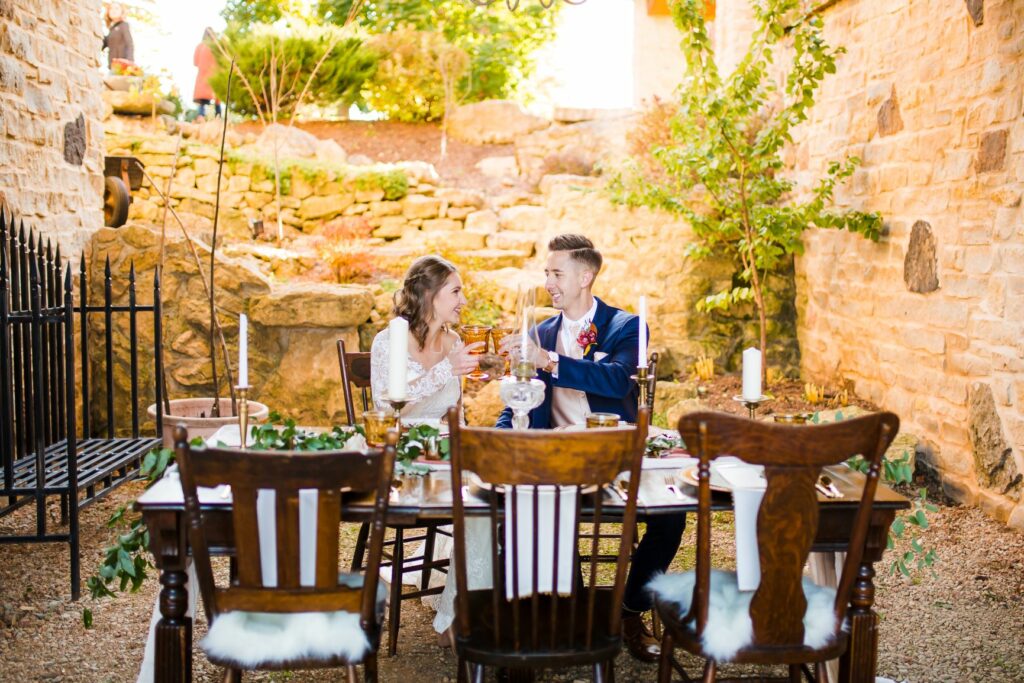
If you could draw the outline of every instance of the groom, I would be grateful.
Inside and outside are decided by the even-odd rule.
[[[593,283],[602,266],[602,256],[587,237],[575,233],[555,236],[548,244],[549,252],[545,270],[546,288],[559,315],[537,325],[540,347],[531,344],[526,350],[527,357],[540,369],[539,378],[546,384],[545,401],[529,414],[530,428],[549,428],[583,423],[588,412],[610,412],[632,423],[637,417],[637,388],[631,378],[638,365],[639,318],[605,303],[592,295]],[[652,608],[652,599],[645,586],[654,575],[667,570],[679,546],[685,525],[685,514],[651,516],[646,521],[646,531],[633,557],[626,583],[623,608],[623,638],[631,654],[642,661],[656,662],[661,651],[659,643],[647,629],[641,618],[642,613]],[[512,413],[507,407],[497,421],[497,427],[510,428]],[[507,349],[521,341],[511,335],[503,345]]]

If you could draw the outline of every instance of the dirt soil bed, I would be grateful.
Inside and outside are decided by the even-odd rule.
[[[311,121],[296,122],[296,126],[322,139],[334,139],[350,156],[363,155],[377,162],[395,162],[409,160],[418,160],[432,163],[446,185],[492,191],[510,183],[484,176],[474,167],[481,159],[496,156],[514,156],[514,145],[470,145],[448,136],[444,159],[440,156],[442,135],[441,125],[434,123],[410,123],[383,121],[376,122],[356,121]],[[240,133],[251,132],[258,133],[263,129],[260,123],[244,123],[235,127]]]
[[[934,576],[922,574],[909,579],[887,572],[888,559],[878,566],[876,605],[881,616],[879,673],[900,682],[929,683],[937,681],[1006,682],[1024,680],[1024,535],[1009,531],[974,508],[941,507],[923,541],[936,549],[939,557]],[[148,579],[140,592],[111,600],[70,602],[66,545],[2,546],[0,572],[0,681],[134,682],[143,654],[146,634],[159,586],[155,577]],[[381,656],[381,681],[454,681],[454,657],[438,647],[431,627],[432,611],[412,600],[404,605],[398,657]],[[83,514],[83,573],[86,577],[96,568],[113,533],[104,524],[113,509],[139,495],[143,485],[136,483],[122,488]],[[342,681],[338,672],[250,674],[246,681]],[[637,663],[624,654],[617,661],[618,681],[652,681],[657,667]],[[218,673],[199,652],[194,659],[195,681],[219,681]],[[27,529],[33,520],[25,509],[0,521],[0,529]],[[673,570],[692,565],[694,537],[689,528]],[[576,669],[544,675],[544,681],[591,680],[587,671]],[[95,623],[89,631],[82,625],[82,607],[92,609]],[[196,625],[196,642],[206,627],[201,610]],[[355,534],[349,534],[341,554],[351,554]]]

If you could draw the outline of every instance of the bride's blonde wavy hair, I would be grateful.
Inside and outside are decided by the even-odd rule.
[[[451,274],[459,274],[456,266],[444,258],[434,255],[428,255],[419,258],[411,265],[406,273],[402,289],[395,293],[393,313],[408,320],[410,331],[422,350],[425,346],[430,322],[433,316],[433,301]]]

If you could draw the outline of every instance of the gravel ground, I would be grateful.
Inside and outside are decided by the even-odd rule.
[[[877,607],[882,616],[879,674],[898,680],[920,683],[943,681],[1024,681],[1024,536],[1007,530],[975,509],[941,507],[924,537],[925,545],[936,548],[939,557],[934,576],[921,575],[913,580],[891,575],[879,564]],[[150,578],[139,593],[111,600],[70,602],[66,545],[0,545],[0,681],[133,681],[142,658],[146,631],[159,584]],[[404,604],[398,657],[380,659],[383,682],[454,680],[454,657],[438,647],[431,626],[432,612],[412,600]],[[103,523],[117,506],[131,501],[141,490],[141,484],[130,484],[86,510],[83,516],[83,575],[88,576],[97,565],[112,533]],[[619,681],[649,681],[655,679],[655,666],[639,664],[623,654],[616,665]],[[246,680],[267,681],[300,680],[342,680],[337,672],[247,675]],[[34,522],[31,513],[24,509],[0,521],[0,530],[29,529]],[[218,681],[218,672],[198,653],[194,661],[196,681]],[[549,681],[590,680],[587,671],[572,670],[546,676]],[[689,530],[676,565],[692,564],[693,531]],[[82,607],[93,610],[95,624],[88,631],[82,624]],[[206,625],[201,614],[196,629],[197,641]]]

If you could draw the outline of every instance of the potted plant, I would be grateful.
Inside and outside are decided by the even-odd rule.
[[[221,182],[230,97],[231,77],[234,67],[233,62],[229,70],[227,96],[224,103],[224,114],[219,159],[213,229],[210,249],[209,280],[207,284],[198,255],[193,251],[200,277],[203,281],[209,308],[209,343],[214,397],[200,397],[169,399],[165,379],[164,404],[162,408],[163,441],[166,449],[173,445],[172,433],[175,425],[184,424],[191,436],[205,437],[213,434],[221,427],[237,420],[237,399],[234,389],[234,380],[223,330],[216,314],[215,297],[216,290],[215,275]],[[254,401],[248,401],[249,416],[252,421],[266,420],[270,409],[264,404]],[[218,371],[218,345],[223,353],[229,397],[220,396],[220,379]],[[164,252],[164,235],[162,232],[158,271],[162,271]],[[155,421],[157,416],[157,404],[148,406],[149,417]],[[164,199],[165,213],[169,204],[167,195]],[[161,355],[165,345],[160,344]],[[165,366],[161,358],[161,366]]]

